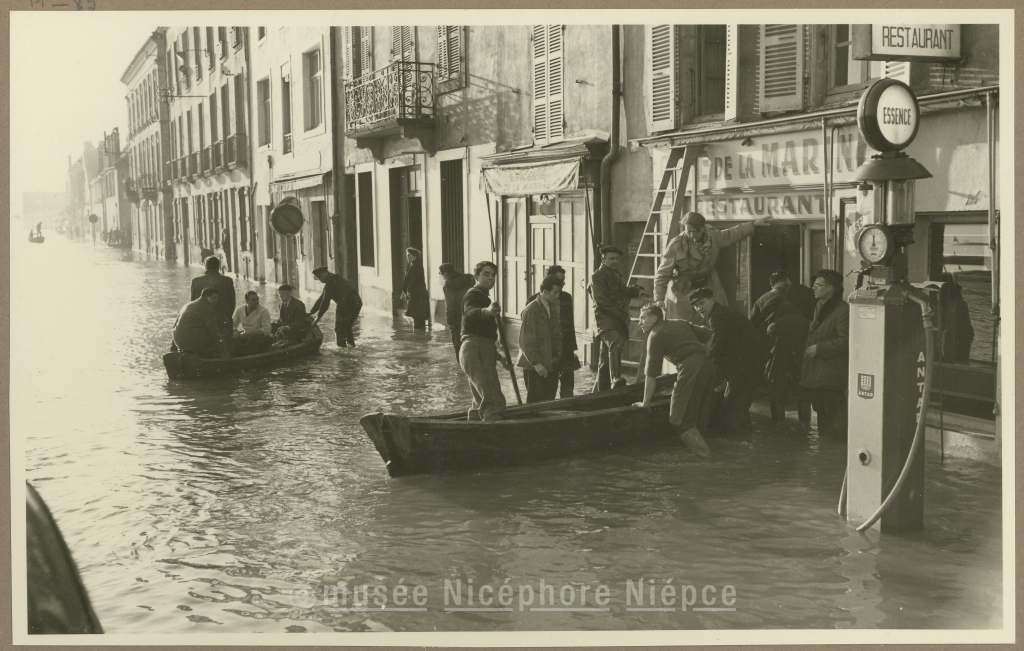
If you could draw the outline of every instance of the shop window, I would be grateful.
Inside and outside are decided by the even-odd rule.
[[[533,88],[533,127],[535,144],[547,144],[561,141],[564,136],[563,87],[563,25],[534,25],[532,34]]]
[[[830,30],[830,90],[848,90],[847,86],[858,86],[866,83],[870,80],[882,77],[883,71],[883,63],[879,61],[861,61],[853,59],[852,36],[852,25],[831,25]]]
[[[959,318],[968,317],[959,324],[958,341],[945,342],[944,361],[961,362],[969,360],[990,362],[996,359],[996,330],[998,322],[992,312],[993,289],[992,282],[992,253],[989,247],[988,223],[984,222],[952,222],[948,223],[932,223],[930,230],[930,280],[956,284],[955,293],[962,297],[966,310]]]
[[[373,187],[372,172],[358,173],[357,186],[357,197],[359,220],[360,263],[362,266],[375,267],[374,215],[373,210]]]

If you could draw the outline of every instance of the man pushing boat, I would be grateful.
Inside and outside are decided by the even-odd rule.
[[[459,364],[469,378],[473,398],[467,420],[502,420],[506,405],[506,401],[501,389],[496,366],[498,362],[507,367],[509,363],[497,350],[498,322],[501,314],[499,302],[490,300],[489,293],[495,283],[497,268],[493,262],[483,260],[474,267],[474,275],[476,284],[464,294],[462,306],[462,343],[459,353]]]
[[[657,378],[661,373],[663,360],[667,359],[678,368],[678,373],[671,396],[669,420],[689,449],[700,457],[708,457],[710,451],[702,435],[709,425],[713,406],[715,370],[704,344],[711,336],[710,331],[682,320],[665,320],[662,307],[650,302],[642,308],[640,314],[640,327],[647,336],[646,365],[637,371],[645,374],[644,400],[633,405],[639,408],[648,408],[655,394]]]

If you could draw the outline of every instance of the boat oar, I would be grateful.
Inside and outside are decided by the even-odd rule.
[[[504,325],[500,315],[495,316],[499,335],[508,367],[517,401],[519,405],[523,404],[516,376],[512,362]]]

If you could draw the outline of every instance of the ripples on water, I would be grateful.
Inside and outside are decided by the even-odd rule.
[[[1002,626],[1000,472],[984,465],[927,458],[926,531],[908,537],[860,535],[834,514],[843,473],[843,448],[790,421],[776,430],[762,425],[752,437],[710,440],[714,458],[698,461],[672,440],[649,447],[485,472],[388,479],[381,460],[357,423],[362,414],[377,410],[416,413],[463,406],[470,395],[444,330],[416,335],[406,321],[368,313],[361,317],[355,351],[334,348],[333,321],[325,317],[326,344],[319,355],[282,368],[211,381],[168,381],[160,361],[175,315],[187,297],[190,271],[166,262],[143,261],[129,252],[68,243],[54,237],[43,246],[12,244],[12,436],[24,438],[26,473],[51,507],[77,561],[105,631],[119,633],[606,629],[837,628],[986,628]],[[607,612],[517,612],[442,612],[444,579],[498,586],[508,577],[511,585],[610,586],[612,609]],[[320,605],[300,610],[290,604],[295,584],[307,584],[319,595],[325,585],[399,584],[429,588],[428,612],[334,612]],[[698,585],[736,586],[736,612],[626,612],[627,579]],[[239,296],[251,286],[273,311],[278,307],[274,289],[236,281]],[[588,388],[593,376],[584,371],[577,376],[577,390]]]

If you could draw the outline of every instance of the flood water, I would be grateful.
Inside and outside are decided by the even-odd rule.
[[[465,406],[470,392],[453,355],[447,330],[415,335],[410,322],[372,313],[360,317],[355,351],[334,348],[333,320],[324,319],[325,344],[319,354],[282,367],[224,379],[169,381],[160,361],[176,313],[188,296],[188,278],[199,271],[52,236],[41,247],[14,239],[11,269],[11,437],[24,442],[26,474],[54,512],[105,630],[111,633],[247,633],[251,632],[672,629],[992,628],[1002,626],[1001,472],[991,466],[926,456],[926,530],[910,536],[859,534],[835,513],[844,471],[844,447],[796,423],[795,414],[780,428],[759,415],[753,436],[708,440],[714,457],[698,460],[673,439],[643,448],[456,475],[388,478],[383,463],[357,422],[362,414],[379,410],[410,414]],[[656,587],[656,606],[665,606],[664,587],[694,586],[696,597],[686,610],[640,610],[627,581]],[[509,610],[445,610],[445,581],[462,586],[461,607],[480,607],[480,586],[492,586],[495,608],[500,587],[507,584],[515,595]],[[555,608],[592,607],[599,586],[608,586],[604,610],[537,610],[539,597],[523,607],[519,597],[542,582],[554,588]],[[413,608],[413,586],[425,586],[424,610],[393,610],[398,586],[409,586],[406,608]],[[699,610],[705,585],[718,608],[727,606],[725,586],[734,586],[733,610]],[[273,313],[278,307],[275,289],[253,285]],[[324,586],[338,587],[338,602],[324,604]],[[385,586],[385,609],[375,602],[375,586]],[[578,388],[590,385],[586,369],[577,375]],[[239,297],[251,284],[236,280]],[[466,602],[470,579],[475,601]]]

